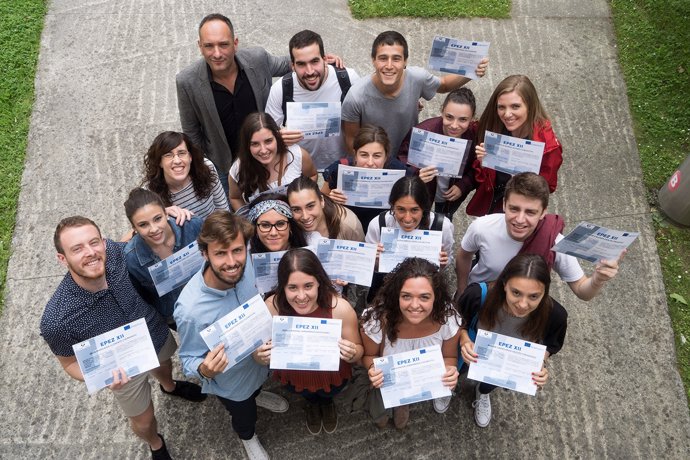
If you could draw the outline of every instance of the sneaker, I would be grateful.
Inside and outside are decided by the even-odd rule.
[[[393,408],[393,419],[394,425],[396,429],[401,430],[406,427],[409,420],[409,405],[405,405]]]
[[[329,404],[320,406],[321,413],[322,417],[322,421],[323,429],[326,433],[330,434],[334,433],[337,427],[338,421],[338,417],[336,407],[332,400]]]
[[[162,385],[159,385],[162,392],[168,395],[176,396],[192,402],[199,402],[203,401],[207,398],[207,394],[202,393],[200,386],[191,382],[174,380],[175,384],[175,388],[173,391],[169,392],[164,389]]]
[[[242,440],[243,445],[247,455],[250,460],[269,460],[269,456],[263,447],[258,439],[256,433],[251,439],[247,440]]]
[[[151,450],[151,454],[152,460],[173,460],[169,453],[166,446],[165,441],[162,435],[158,434],[162,442],[162,447],[156,450]]]
[[[322,417],[320,408],[318,404],[314,404],[307,402],[306,409],[306,423],[308,430],[312,435],[316,435],[320,434],[322,427]]]
[[[274,393],[269,392],[265,391],[261,391],[256,398],[256,405],[263,408],[275,413],[281,413],[286,412],[289,408],[289,404],[287,400],[283,397]]]
[[[471,404],[474,408],[474,415],[475,421],[479,427],[483,428],[489,425],[491,418],[491,409],[490,394],[481,394],[479,391],[479,385],[477,385],[475,392],[476,396],[476,400]]]
[[[439,414],[441,414],[445,413],[448,409],[450,405],[451,400],[451,396],[446,396],[448,397],[443,397],[434,399],[433,402],[433,407],[435,411]]]

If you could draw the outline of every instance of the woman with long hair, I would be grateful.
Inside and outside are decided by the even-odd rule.
[[[505,185],[510,178],[509,174],[482,167],[481,162],[485,154],[484,143],[486,131],[512,136],[517,138],[543,142],[545,146],[539,173],[547,180],[551,194],[555,191],[557,186],[557,174],[562,162],[562,147],[552,128],[550,120],[539,99],[536,89],[528,77],[523,75],[513,75],[504,79],[495,89],[479,121],[477,140],[475,168],[475,179],[477,183],[477,190],[467,206],[467,214],[477,216],[502,212]]]
[[[482,287],[477,283],[469,285],[459,300],[459,308],[464,320],[464,326],[460,333],[460,346],[461,356],[466,365],[477,361],[478,356],[474,349],[474,345],[467,328],[469,324],[476,324],[476,328],[546,345],[545,359],[556,353],[562,348],[565,338],[567,326],[567,312],[561,305],[550,297],[549,290],[551,280],[550,271],[542,256],[534,254],[519,254],[510,260],[489,290],[482,304]],[[477,426],[486,427],[491,421],[491,404],[489,394],[497,387],[484,382],[478,384],[475,391],[474,415]],[[548,371],[545,364],[540,371],[532,374],[533,383],[540,388],[544,386],[548,379]]]
[[[304,175],[316,179],[316,171],[309,153],[298,145],[294,144],[288,147],[283,140],[279,128],[271,116],[261,111],[247,116],[240,130],[240,146],[237,159],[230,168],[229,175],[229,192],[230,202],[235,212],[248,203],[260,193],[286,185],[299,176]]]
[[[435,264],[420,258],[408,258],[402,262],[386,277],[386,281],[378,292],[369,309],[365,310],[361,320],[361,332],[364,348],[363,365],[367,368],[370,381],[374,388],[379,389],[384,383],[383,371],[374,369],[373,364],[375,358],[409,351],[440,344],[446,368],[442,378],[443,384],[451,389],[455,387],[458,379],[457,360],[457,349],[461,323],[461,319],[455,310],[445,279]],[[395,407],[392,412],[395,427],[402,430],[409,420],[409,405]],[[433,400],[434,410],[439,413],[445,413],[450,405],[451,397],[446,397]],[[387,425],[390,415],[388,412],[374,420],[381,429]]]
[[[308,249],[296,248],[288,251],[281,260],[278,267],[278,279],[276,294],[266,299],[266,303],[273,315],[294,316],[329,319],[340,319],[342,323],[342,334],[339,341],[340,359],[339,371],[273,370],[273,377],[290,390],[303,396],[307,402],[306,411],[306,424],[309,432],[315,435],[320,433],[322,429],[328,433],[332,433],[336,430],[338,417],[333,399],[347,384],[352,375],[351,364],[356,362],[362,357],[363,349],[359,334],[356,314],[350,304],[338,295],[316,255]],[[270,342],[261,346],[254,355],[257,362],[269,365],[272,345]]]
[[[285,195],[276,193],[266,193],[255,198],[249,205],[248,220],[255,225],[255,231],[250,241],[250,248],[252,253],[274,252],[287,250],[291,248],[303,247],[307,245],[303,230],[296,222]]]
[[[229,205],[215,168],[209,160],[205,159],[202,151],[192,143],[191,139],[183,133],[170,131],[166,131],[159,134],[154,140],[147,152],[144,161],[144,178],[142,185],[159,195],[166,207],[166,211],[180,222],[179,215],[182,209],[189,211],[198,217],[204,219],[214,211],[219,209],[230,210]]]

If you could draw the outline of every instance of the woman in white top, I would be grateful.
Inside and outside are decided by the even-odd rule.
[[[361,334],[364,347],[363,365],[368,368],[368,375],[373,388],[380,389],[384,383],[384,376],[382,370],[373,368],[374,358],[418,349],[440,344],[446,370],[441,379],[444,385],[452,389],[456,386],[458,379],[457,361],[461,319],[454,307],[444,278],[435,265],[425,259],[417,258],[408,258],[397,266],[380,289],[370,307],[364,312],[361,322]],[[401,429],[405,427],[409,418],[409,406],[405,405],[393,408],[393,418],[395,427]],[[444,413],[450,405],[450,396],[433,400],[433,406],[436,412]],[[380,417],[375,412],[384,412],[379,410],[371,413],[380,429],[388,424],[389,415],[387,411]]]
[[[317,173],[309,153],[297,144],[287,147],[280,133],[279,128],[271,116],[261,111],[247,116],[240,130],[240,146],[237,159],[230,168],[229,175],[229,193],[230,203],[235,211],[248,203],[257,195],[270,189],[275,189],[288,184],[301,175],[307,176],[315,180]]]
[[[188,136],[181,132],[165,131],[157,136],[149,148],[144,160],[145,177],[142,185],[159,195],[165,204],[167,214],[177,218],[178,225],[190,218],[190,212],[203,220],[215,210],[229,210],[229,205],[215,168],[209,160],[205,159],[201,150],[193,144]]]

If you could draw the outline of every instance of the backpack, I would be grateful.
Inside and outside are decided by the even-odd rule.
[[[481,294],[480,307],[476,314],[473,317],[469,324],[467,332],[470,339],[474,342],[476,341],[478,319],[479,313],[484,304],[487,295],[488,287],[486,282],[480,282],[479,285],[481,289]],[[458,343],[458,369],[459,371],[466,365],[463,360],[461,356],[460,350],[460,346]]]
[[[287,102],[294,102],[294,88],[293,86],[292,71],[282,77],[282,81],[283,97],[282,102],[283,122],[283,126],[287,126]],[[341,95],[340,102],[343,102],[351,86],[351,82],[346,68],[335,68],[337,79],[341,89]]]
[[[428,230],[442,231],[444,218],[445,216],[441,213],[434,213],[434,218],[432,223]],[[379,233],[380,229],[386,226],[385,217],[386,213],[390,211],[387,210],[380,213],[378,217],[379,229]]]

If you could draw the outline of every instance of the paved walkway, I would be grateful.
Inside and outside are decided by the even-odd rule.
[[[108,235],[118,237],[127,227],[122,205],[129,189],[138,183],[143,153],[159,130],[179,128],[174,83],[176,72],[197,57],[195,28],[202,16],[217,8],[234,20],[241,45],[260,44],[276,54],[286,53],[289,36],[305,27],[321,32],[328,50],[339,54],[363,75],[370,72],[369,50],[374,37],[385,29],[397,29],[408,38],[411,48],[410,64],[424,65],[433,34],[490,41],[492,63],[488,77],[471,85],[482,109],[494,86],[508,74],[523,73],[532,76],[564,146],[565,161],[551,209],[564,215],[570,228],[582,219],[641,232],[618,279],[607,287],[605,294],[590,303],[578,302],[560,281],[554,292],[571,314],[566,348],[552,360],[550,386],[535,399],[498,390],[493,398],[494,420],[486,430],[475,427],[468,390],[455,397],[448,414],[437,416],[428,403],[415,406],[406,432],[378,431],[359,414],[343,415],[336,435],[307,436],[299,401],[284,415],[261,412],[257,430],[271,456],[278,458],[466,457],[502,458],[688,458],[690,454],[690,421],[685,395],[676,369],[672,335],[625,90],[618,62],[607,0],[514,0],[512,20],[352,20],[344,0],[198,2],[138,0],[52,0],[46,19],[36,80],[36,96],[3,315],[0,324],[0,458],[148,458],[144,446],[131,435],[123,416],[107,391],[88,398],[83,385],[68,379],[38,334],[38,322],[46,302],[65,271],[56,263],[51,245],[53,228],[61,217],[77,213],[93,217]],[[220,404],[211,398],[200,406],[170,401],[155,390],[155,401],[160,426],[177,458],[243,458],[241,447]],[[435,115],[440,101],[430,102],[422,116]],[[465,225],[457,221],[459,238]]]

